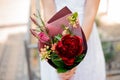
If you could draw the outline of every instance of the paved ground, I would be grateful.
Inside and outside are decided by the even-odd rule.
[[[30,1],[32,1],[33,0],[0,0],[0,80],[28,80],[27,66],[25,54],[24,42],[23,41],[25,38],[27,31],[29,15]],[[35,64],[33,68],[33,73],[32,73],[34,80],[38,80],[40,75],[39,73],[38,75],[39,69],[38,65],[39,65],[38,63],[36,67]],[[33,2],[32,2],[32,4],[36,4]]]
[[[1,47],[0,54],[0,80],[28,80],[27,68],[25,54],[24,45],[23,41],[25,33],[19,33],[21,32],[14,34],[10,34],[10,32],[5,42],[0,44],[3,44],[1,45],[0,46]],[[7,29],[10,30],[12,29]]]
[[[29,7],[29,0],[0,0],[0,80],[28,80],[27,68],[25,56],[23,40],[25,35],[26,30],[26,26],[25,26],[28,21]],[[23,26],[20,26],[21,25]]]
[[[0,31],[0,37],[1,35],[0,40],[0,80],[28,80],[29,76],[28,78],[28,70],[25,53],[25,49],[24,42],[27,30],[27,26],[16,26],[18,27],[4,28],[0,29],[1,33]],[[40,80],[39,68],[39,64],[38,61],[34,60],[33,62],[33,54],[30,55],[32,56],[30,60],[31,60],[32,70],[32,76],[34,80]]]
[[[109,80],[120,80],[120,76],[119,75],[117,76],[112,76],[111,78],[111,76],[106,79]]]

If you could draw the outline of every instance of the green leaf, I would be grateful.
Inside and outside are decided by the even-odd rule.
[[[59,73],[63,73],[69,71],[66,69],[62,68],[58,68],[57,71]]]
[[[74,25],[75,25],[77,21],[78,13],[76,12],[74,13],[70,16],[68,18],[69,23],[73,26]]]
[[[85,55],[86,54],[81,54],[81,55],[76,57],[74,64],[71,66],[67,66],[63,61],[59,56],[57,56],[59,55],[54,52],[52,52],[50,56],[51,61],[58,67],[56,68],[58,73],[62,73],[67,71],[71,69],[77,65],[78,65],[78,63],[82,61]]]
[[[45,24],[42,18],[41,17],[39,10],[37,10],[38,14],[38,16],[43,26],[45,26]]]
[[[55,36],[55,37],[57,40],[61,40],[61,37],[59,36]]]
[[[65,65],[61,58],[55,53],[52,53],[51,55],[51,59],[54,64],[58,67],[63,68]]]
[[[77,56],[75,62],[77,62],[77,63],[82,61],[85,55],[86,54],[82,54],[79,56]]]
[[[76,12],[74,13],[73,13],[69,19],[70,19],[70,22],[74,22],[72,23],[76,22],[78,15],[78,13]]]
[[[62,35],[60,34],[59,34],[55,36],[53,40],[54,44],[55,43],[61,40]]]
[[[76,12],[72,14],[74,15],[73,16],[76,18],[78,17],[78,13]]]

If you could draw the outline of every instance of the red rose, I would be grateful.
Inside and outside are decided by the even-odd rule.
[[[61,41],[58,42],[56,46],[56,50],[58,55],[61,57],[65,64],[69,66],[73,65],[76,55],[77,56],[81,54],[83,50],[83,44],[82,46],[83,41],[82,43],[82,38],[79,37],[74,35],[75,36],[72,36],[68,34],[68,35],[63,36],[61,40]]]

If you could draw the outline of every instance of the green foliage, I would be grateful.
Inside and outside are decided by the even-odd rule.
[[[103,49],[106,62],[111,62],[114,58],[114,53],[115,55],[114,50],[112,44],[113,43],[107,42],[102,42]]]
[[[50,56],[51,60],[52,60],[53,64],[57,66],[57,68],[56,68],[58,73],[62,73],[67,71],[78,65],[83,59],[85,55],[86,54],[81,54],[81,55],[76,57],[74,64],[71,66],[67,66],[63,61],[56,53],[52,52]]]
[[[57,68],[57,72],[59,73],[63,73],[69,71],[67,69],[59,68]]]
[[[82,61],[85,56],[85,54],[81,54],[80,56],[77,56],[75,62],[77,62],[77,63]]]
[[[58,67],[59,67],[63,68],[65,64],[64,63],[60,57],[55,53],[52,53],[50,57],[51,57],[52,62]]]
[[[60,35],[59,33],[58,35],[54,37],[54,43],[60,41],[62,37],[61,33]]]
[[[76,24],[77,19],[78,17],[78,13],[76,12],[74,13],[70,16],[68,18],[70,24],[72,25]]]

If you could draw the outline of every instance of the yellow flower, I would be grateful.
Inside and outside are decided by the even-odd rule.
[[[68,18],[69,24],[73,26],[75,28],[77,28],[78,21],[77,16],[78,18],[78,13],[76,12],[74,13],[70,16]]]
[[[65,29],[62,33],[63,36],[70,33],[69,31],[69,27],[65,27]]]
[[[63,36],[69,33],[68,32],[67,30],[66,30],[65,29],[62,33]]]
[[[50,59],[50,54],[47,53],[49,52],[44,52],[43,54],[42,52],[41,59],[41,60],[46,59]]]
[[[44,59],[50,59],[50,52],[46,50],[50,47],[45,45],[44,48],[41,48],[40,51],[42,61]]]

